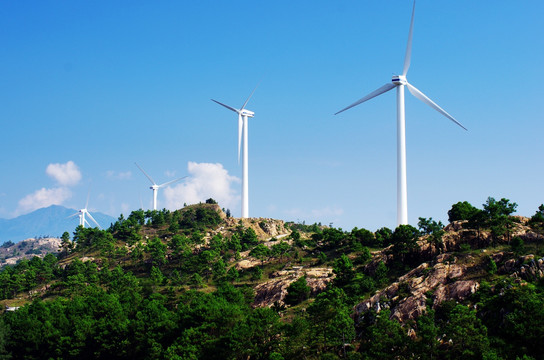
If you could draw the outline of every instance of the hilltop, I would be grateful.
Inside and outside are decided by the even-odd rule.
[[[174,211],[134,211],[126,219],[121,217],[106,230],[78,227],[72,240],[63,239],[59,254],[25,260],[0,272],[0,295],[2,305],[19,310],[6,312],[0,320],[0,330],[8,335],[0,342],[0,354],[11,352],[13,358],[128,358],[204,359],[253,358],[258,359],[475,358],[538,359],[543,350],[541,324],[544,320],[544,205],[531,217],[512,216],[516,206],[510,200],[489,198],[481,210],[465,202],[455,203],[449,213],[450,223],[446,226],[431,219],[420,218],[417,228],[405,224],[395,229],[381,228],[374,232],[364,229],[345,231],[317,224],[307,225],[262,218],[238,219],[227,216],[213,200]]]

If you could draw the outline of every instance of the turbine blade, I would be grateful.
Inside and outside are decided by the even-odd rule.
[[[238,165],[240,162],[241,142],[242,140],[243,122],[243,119],[241,114],[239,114],[238,119]]]
[[[138,165],[135,161],[135,164],[145,176],[149,179],[152,184],[152,185],[156,185],[155,181]]]
[[[407,76],[406,75],[410,66],[411,56],[412,41],[413,33],[414,15],[415,13],[415,0],[414,0],[411,20],[408,39],[405,57],[403,71],[403,76]]]
[[[362,98],[345,108],[341,110],[334,114],[335,115],[336,115],[355,106],[382,94],[392,89],[396,86],[392,83],[388,83],[383,86]]]
[[[213,99],[210,99],[214,102],[232,111],[239,113],[240,111],[234,108],[222,103],[217,101]]]
[[[254,93],[258,86],[259,86],[260,82],[259,82],[253,90],[249,96],[244,103],[240,110],[243,110]]]
[[[409,83],[406,84],[406,85],[413,96],[414,96],[443,115],[458,125],[465,130],[469,131],[460,123],[448,113],[439,106],[419,90],[415,87]]]
[[[160,185],[159,184],[159,188],[161,188],[176,182],[181,180],[185,178],[187,178],[187,176],[186,176],[173,180],[169,181]]]
[[[68,218],[70,218],[80,214],[79,211],[67,217]]]
[[[101,229],[101,227],[98,223],[92,216],[88,211],[87,213],[88,217]],[[88,220],[84,220],[90,225],[88,226],[92,226],[86,221]]]

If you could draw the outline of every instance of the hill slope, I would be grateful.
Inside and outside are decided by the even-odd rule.
[[[447,226],[423,218],[418,229],[405,224],[394,230],[383,228],[375,232],[355,228],[351,232],[315,225],[308,226],[269,219],[228,219],[217,204],[198,204],[175,211],[134,212],[126,219],[121,218],[108,231],[77,228],[73,243],[65,243],[58,260],[53,255],[25,260],[0,272],[0,304],[11,307],[0,318],[0,356],[11,354],[14,359],[54,358],[177,359],[457,359],[538,359],[544,352],[544,285],[544,211],[530,219],[510,216],[498,211],[471,209]]]

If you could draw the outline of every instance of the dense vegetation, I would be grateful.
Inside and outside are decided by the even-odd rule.
[[[464,303],[446,301],[433,308],[431,300],[424,314],[415,320],[402,323],[391,317],[391,309],[372,310],[354,317],[354,306],[425,260],[419,249],[422,239],[444,253],[444,224],[421,217],[417,228],[405,224],[395,229],[381,228],[374,232],[356,228],[350,231],[319,225],[291,224],[290,236],[264,246],[254,230],[266,225],[255,220],[254,227],[234,219],[224,219],[214,201],[174,211],[134,211],[126,219],[122,216],[107,230],[77,227],[71,241],[69,233],[63,235],[62,250],[59,254],[25,260],[0,272],[0,297],[4,303],[21,308],[0,315],[0,358],[25,359],[306,359],[541,359],[544,352],[544,282],[538,277],[522,281],[497,272],[497,265],[487,254],[479,275],[480,289]],[[503,251],[507,259],[530,253],[543,257],[544,204],[526,224],[539,236],[524,240],[511,235],[518,219],[512,216],[517,205],[506,199],[489,198],[480,210],[465,201],[454,204],[448,213],[450,221],[477,234],[474,241],[455,250],[455,256],[479,257],[480,249]],[[304,275],[289,285],[284,304],[277,303],[270,307],[254,307],[254,286],[268,279],[272,272],[294,266],[330,266],[335,276],[323,292],[313,294]],[[244,271],[233,265],[246,254],[259,260],[257,265]],[[392,261],[382,261],[371,253],[384,255]]]

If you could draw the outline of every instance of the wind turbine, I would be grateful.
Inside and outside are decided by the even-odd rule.
[[[253,118],[255,113],[245,108],[257,87],[255,88],[244,103],[240,109],[236,109],[213,99],[210,100],[238,114],[238,164],[240,161],[240,152],[242,141],[242,133],[243,135],[243,165],[242,188],[242,218],[248,218],[249,216],[248,173],[248,119],[249,117]]]
[[[406,85],[411,94],[449,119],[464,129],[467,130],[464,126],[414,86],[407,81],[406,76],[410,65],[412,41],[415,7],[415,1],[414,1],[406,51],[402,75],[393,75],[391,83],[386,84],[336,113],[336,115],[393,89],[397,87],[397,225],[408,224],[407,203],[406,157],[405,124],[404,89]]]
[[[173,180],[167,182],[159,185],[155,183],[155,181],[139,166],[136,162],[135,164],[145,176],[149,179],[152,184],[153,185],[149,188],[153,190],[153,210],[157,210],[157,197],[158,189],[166,186],[176,182],[185,178],[186,178],[186,176]]]
[[[87,209],[88,205],[90,192],[89,192],[86,203],[84,208],[79,210],[75,213],[68,217],[72,217],[78,215],[79,215],[79,225],[83,227],[84,228],[86,223],[91,228],[91,224],[87,221],[85,217],[88,216],[97,226],[97,227],[101,229],[101,227],[98,223],[92,216]]]

